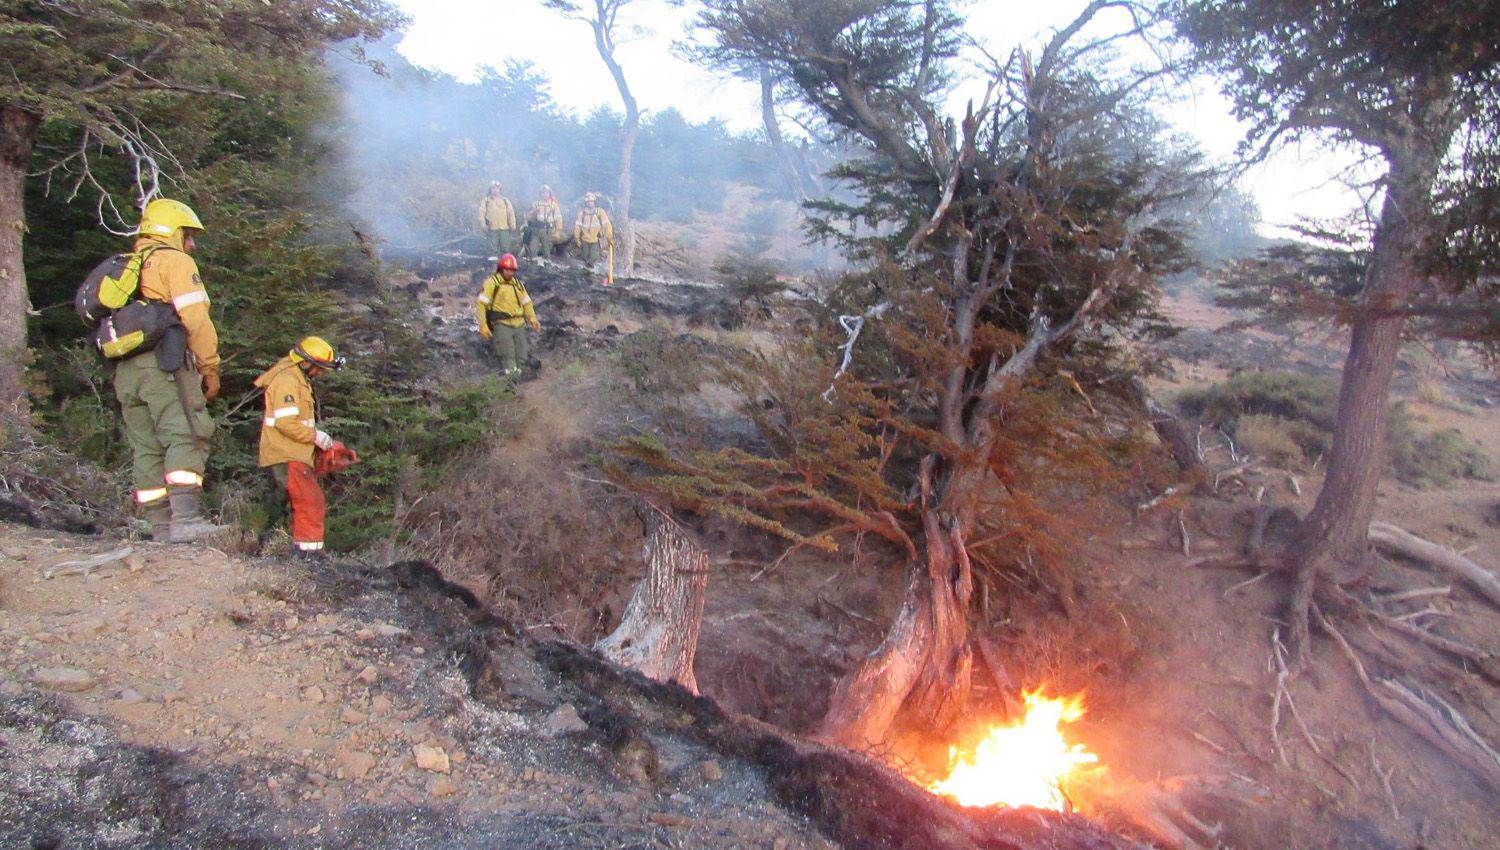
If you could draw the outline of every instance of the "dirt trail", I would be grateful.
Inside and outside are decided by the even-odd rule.
[[[0,771],[0,839],[4,846],[24,846],[58,831],[88,846],[200,846],[186,821],[223,828],[229,813],[203,812],[172,824],[147,816],[161,801],[123,807],[129,815],[69,825],[26,788],[40,779],[65,785],[69,770],[118,759],[102,752],[161,752],[182,770],[244,799],[245,812],[258,812],[249,846],[405,846],[434,830],[451,840],[433,846],[592,846],[609,836],[681,842],[673,846],[819,848],[828,846],[802,819],[781,810],[754,774],[686,745],[658,746],[649,776],[621,776],[555,676],[522,655],[488,660],[494,700],[475,700],[473,663],[455,652],[450,633],[390,577],[349,564],[321,567],[231,557],[212,550],[133,542],[134,555],[92,574],[41,578],[51,565],[118,548],[122,543],[0,525],[0,628],[5,632],[0,743],[17,752],[32,752],[42,774]],[[90,747],[67,749],[54,733],[73,711],[98,721]],[[80,779],[56,805],[86,813],[92,786]],[[151,777],[135,776],[112,795],[126,799],[158,793]],[[212,798],[191,790],[173,804],[188,809]]]

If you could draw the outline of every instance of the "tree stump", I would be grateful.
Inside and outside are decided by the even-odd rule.
[[[639,581],[618,627],[595,645],[595,649],[612,662],[638,671],[655,681],[676,682],[696,695],[698,691],[692,667],[702,618],[708,575],[708,554],[682,526],[661,509],[650,505],[640,512],[647,539],[643,548],[647,571]]]

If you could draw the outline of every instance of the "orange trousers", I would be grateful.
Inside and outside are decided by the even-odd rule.
[[[277,479],[284,484],[291,511],[291,533],[296,549],[303,551],[317,551],[323,548],[325,528],[326,501],[313,469],[310,465],[294,461],[278,465],[275,470]]]

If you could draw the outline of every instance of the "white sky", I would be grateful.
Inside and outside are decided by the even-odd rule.
[[[471,82],[483,65],[501,66],[507,58],[530,60],[551,79],[551,94],[560,104],[583,115],[601,103],[619,109],[616,87],[595,51],[587,24],[565,19],[542,6],[540,0],[394,0],[413,21],[398,48],[411,61]],[[627,21],[639,31],[618,48],[618,58],[643,111],[674,107],[696,122],[717,117],[738,131],[759,127],[758,90],[750,84],[721,78],[671,55],[671,42],[680,38],[689,13],[659,0],[635,0]],[[1332,178],[1339,164],[1348,160],[1309,145],[1284,152],[1245,176],[1241,186],[1255,197],[1268,225],[1294,223],[1299,215],[1332,216],[1350,211],[1360,200]],[[1052,3],[1015,0],[970,0],[968,32],[997,55],[1005,55],[1012,46],[1071,20],[1087,0],[1056,0]],[[1216,158],[1229,155],[1243,134],[1228,110],[1228,102],[1209,85],[1201,85],[1169,110],[1169,119],[1200,140],[1203,149]],[[955,114],[962,108],[962,96],[953,105]]]

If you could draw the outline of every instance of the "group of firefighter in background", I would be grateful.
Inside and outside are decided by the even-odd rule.
[[[481,337],[490,343],[505,376],[516,377],[526,368],[529,350],[526,328],[538,333],[541,329],[530,295],[517,275],[520,264],[515,252],[538,261],[551,261],[555,251],[563,246],[563,212],[550,186],[544,185],[525,216],[524,229],[519,226],[513,203],[503,195],[501,183],[493,180],[479,206],[478,222],[497,261],[494,274],[486,279],[475,301],[475,321]],[[592,272],[601,255],[609,264],[607,283],[613,278],[613,225],[607,212],[599,207],[596,194],[586,192],[573,224],[572,241],[586,270]]]
[[[514,204],[503,195],[501,183],[493,181],[479,206],[478,222],[495,257],[516,253],[540,260],[550,260],[556,250],[564,246],[564,221],[561,207],[550,186],[542,186],[537,200],[532,203],[523,221],[518,220]],[[572,241],[585,268],[591,271],[601,258],[609,259],[612,266],[613,226],[607,211],[599,207],[596,195],[590,192],[584,195],[581,206],[573,222]]]
[[[202,491],[209,448],[216,426],[206,407],[221,392],[218,334],[210,315],[210,299],[192,254],[204,224],[192,209],[179,201],[158,198],[145,205],[131,250],[102,262],[79,288],[74,307],[94,332],[93,341],[114,368],[113,385],[121,409],[123,434],[132,454],[134,497],[149,526],[152,540],[195,544],[226,530],[212,523],[203,512]],[[253,382],[265,397],[257,465],[270,471],[290,507],[292,544],[297,553],[316,558],[324,547],[326,502],[317,477],[357,462],[357,454],[320,429],[312,381],[328,371],[342,368],[345,361],[324,338],[308,335]]]
[[[134,497],[155,541],[193,544],[226,531],[203,513],[202,492],[211,439],[217,426],[206,408],[220,393],[218,334],[210,314],[210,299],[192,254],[204,226],[196,212],[182,202],[158,197],[144,206],[131,250],[103,261],[80,287],[74,301],[78,314],[93,331],[94,344],[113,367],[113,384],[122,415],[122,431],[132,453]],[[264,399],[257,465],[269,471],[290,510],[290,530],[295,552],[316,558],[324,548],[326,501],[318,478],[356,463],[359,456],[320,428],[313,381],[346,361],[326,339],[312,334],[300,340],[253,382]],[[541,330],[530,296],[517,276],[517,230],[513,207],[494,182],[480,209],[480,219],[498,256],[495,273],[486,279],[474,305],[479,334],[490,343],[506,376],[516,376],[526,367],[528,352],[526,329]],[[561,238],[562,212],[549,187],[545,187],[527,215],[523,255],[548,258]],[[589,270],[613,241],[612,223],[590,192],[576,218],[573,237]]]

